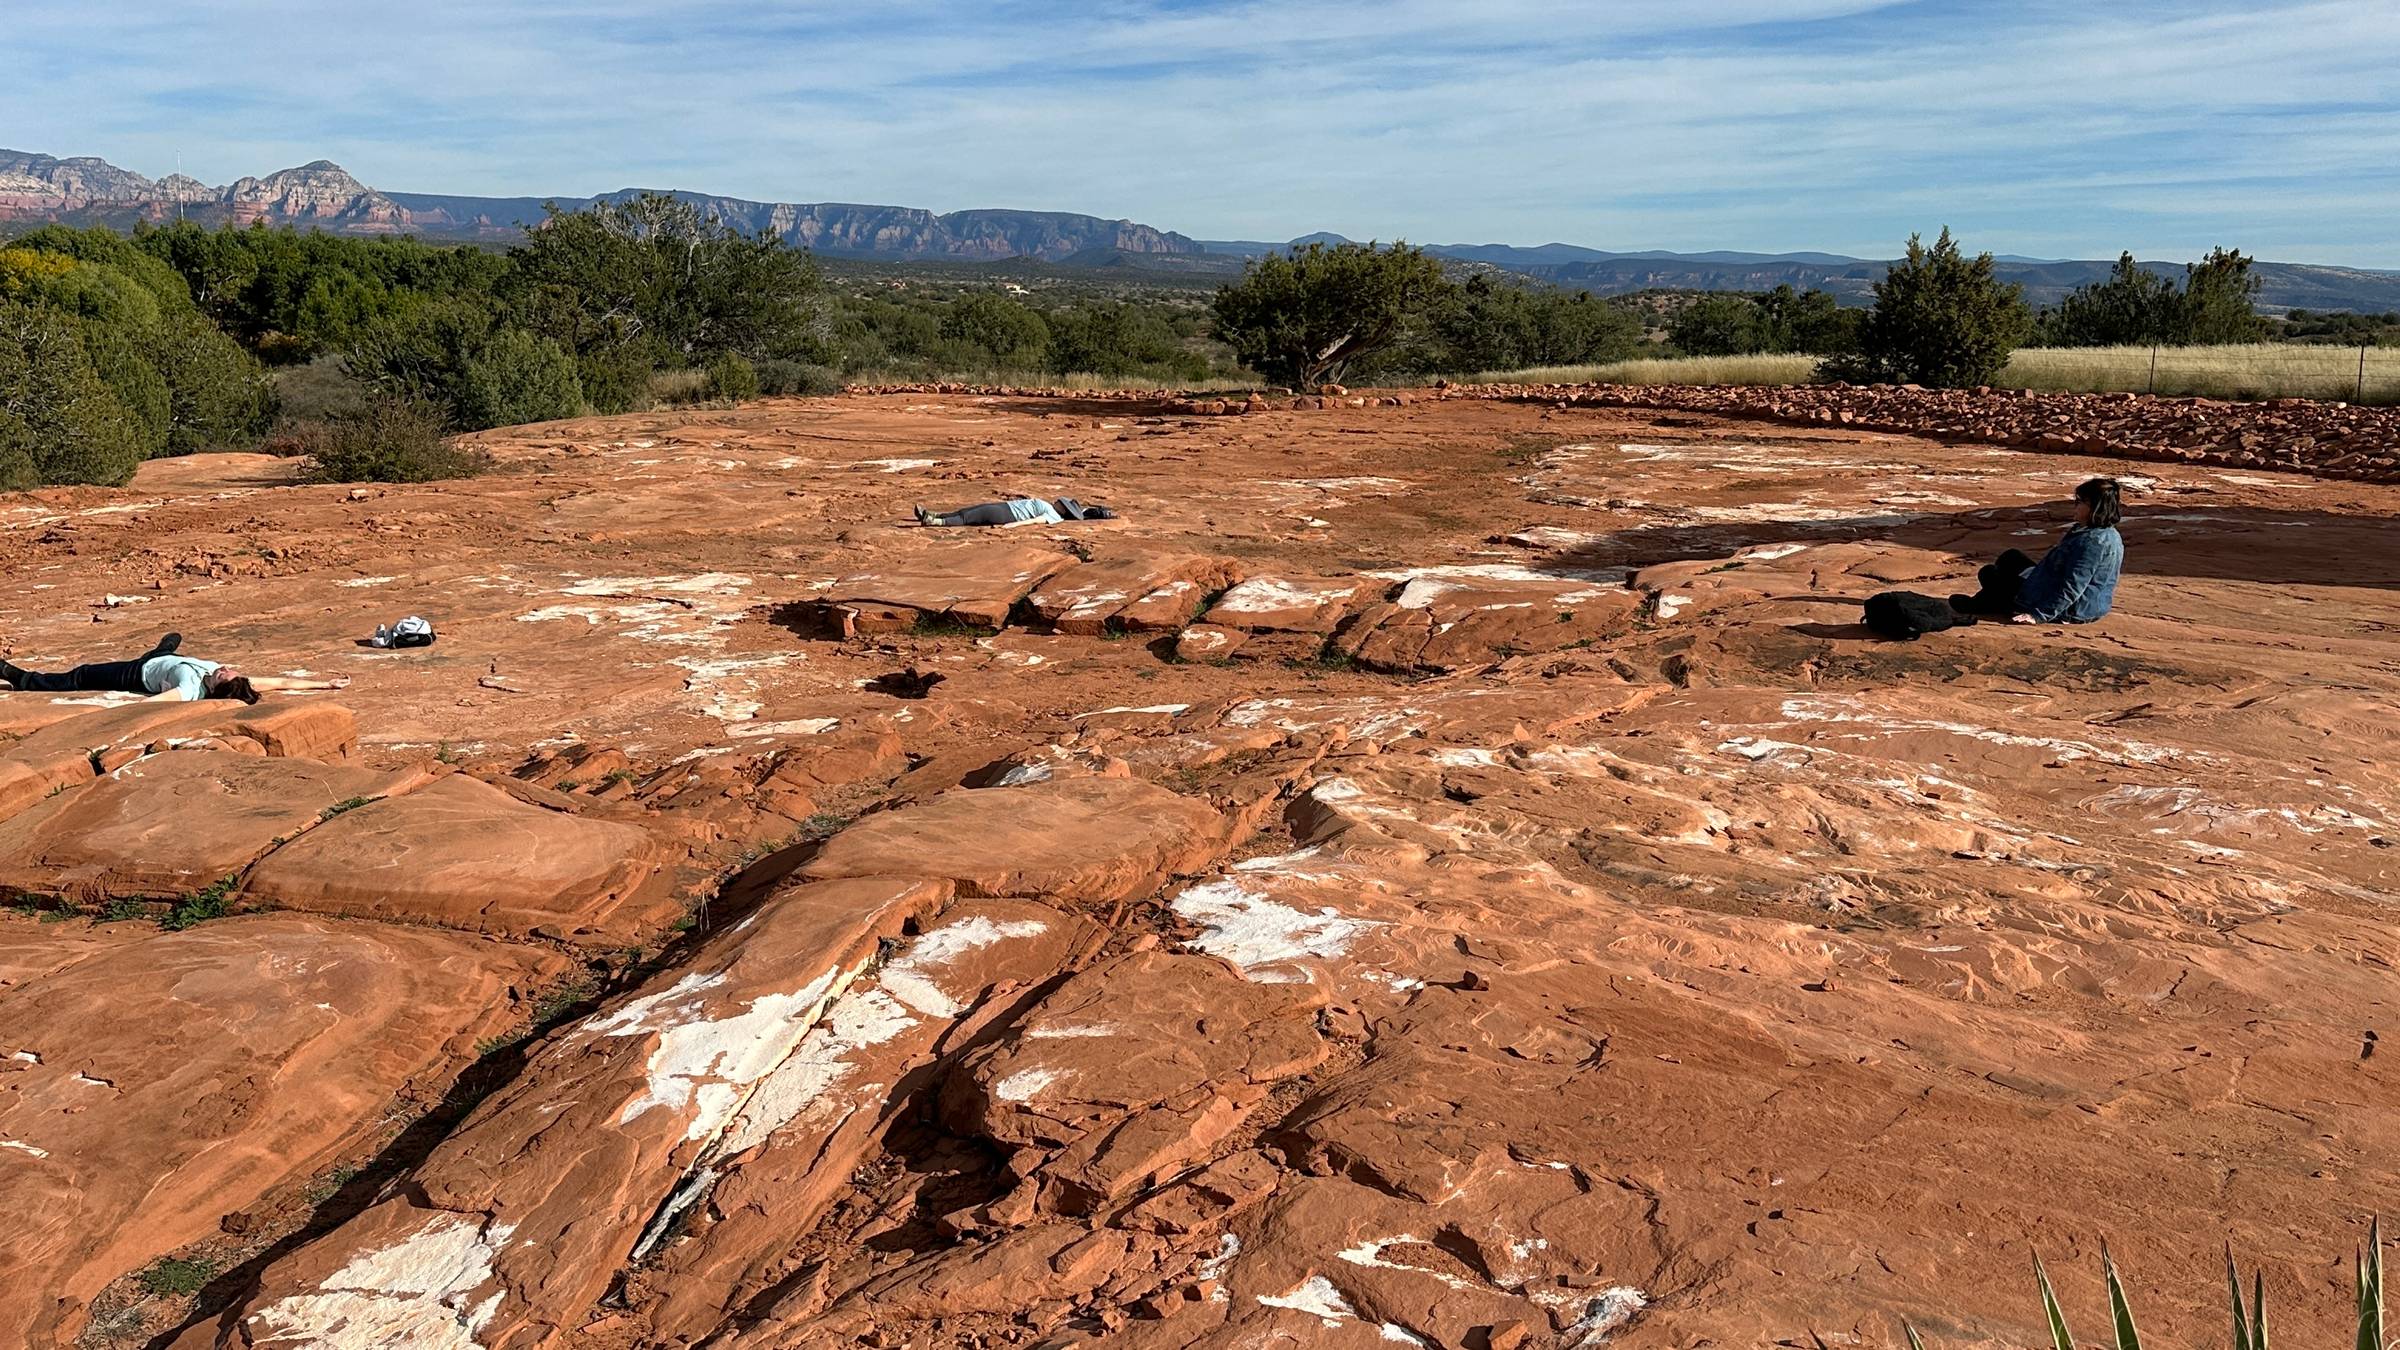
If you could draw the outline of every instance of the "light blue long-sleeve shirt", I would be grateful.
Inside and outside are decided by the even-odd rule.
[[[2021,581],[2017,598],[2017,609],[2041,622],[2088,623],[2105,616],[2111,609],[2124,558],[2123,541],[2115,527],[2077,527],[2069,531]]]

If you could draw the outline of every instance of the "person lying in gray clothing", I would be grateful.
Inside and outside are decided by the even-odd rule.
[[[927,527],[998,526],[1025,522],[1052,523],[1116,518],[1116,512],[1102,505],[1082,503],[1070,496],[1053,500],[1024,498],[974,505],[946,512],[933,512],[920,505],[913,509],[919,524]]]

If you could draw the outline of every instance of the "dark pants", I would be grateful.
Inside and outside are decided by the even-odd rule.
[[[149,692],[141,679],[146,657],[132,660],[83,664],[63,673],[47,673],[27,671],[7,663],[0,663],[0,678],[24,692],[121,692],[144,694]]]
[[[932,518],[933,523],[940,526],[998,526],[1013,523],[1016,518],[1008,503],[986,503],[944,513],[936,513]]]
[[[1992,563],[1979,568],[1980,591],[1967,607],[1973,613],[2006,616],[2017,613],[2020,584],[2024,575],[2036,565],[2036,560],[2018,549],[2010,548]]]

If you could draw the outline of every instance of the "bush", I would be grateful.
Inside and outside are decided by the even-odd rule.
[[[649,405],[679,407],[703,402],[710,397],[711,381],[705,369],[655,370],[648,376],[644,396]]]
[[[1036,369],[1043,367],[1051,335],[1044,319],[1030,308],[996,291],[978,291],[957,299],[940,323],[940,337],[965,349],[956,353],[961,365],[987,364],[993,368]]]
[[[1373,244],[1343,244],[1331,248],[1315,242],[1293,252],[1272,254],[1249,263],[1241,281],[1218,289],[1212,307],[1218,333],[1243,361],[1273,381],[1304,388],[1340,381],[1345,374],[1393,347],[1449,286],[1438,261],[1400,242],[1384,249]]]
[[[153,354],[170,394],[170,416],[165,453],[180,455],[203,450],[253,445],[265,430],[273,409],[272,385],[264,366],[194,310],[184,310],[164,315],[156,331]]]
[[[491,467],[488,456],[479,451],[460,448],[446,439],[445,419],[440,410],[424,402],[378,396],[360,413],[333,418],[307,430],[308,479],[318,482],[420,482],[474,476]]]
[[[712,360],[706,368],[708,395],[716,399],[738,401],[758,397],[761,387],[758,371],[751,361],[737,354],[725,353]]]
[[[2122,253],[2108,280],[2078,287],[2042,315],[2040,327],[2044,345],[2082,347],[2152,344],[2173,341],[2180,326],[2181,303],[2174,282],[2140,267],[2129,252]]]
[[[2219,247],[2199,263],[2189,264],[2180,305],[2178,341],[2194,346],[2257,342],[2267,335],[2269,325],[2255,313],[2254,302],[2263,280],[2251,274],[2253,260],[2239,252]]]
[[[782,359],[768,359],[755,363],[760,394],[779,396],[824,396],[841,393],[845,384],[838,372],[826,366]]]
[[[1895,263],[1874,288],[1876,301],[1860,328],[1858,353],[1826,360],[1819,368],[1823,378],[1954,387],[1990,384],[2006,366],[2010,352],[2029,337],[2033,320],[2017,285],[1998,282],[1989,252],[1968,260],[1945,227],[1931,249],[1912,235],[1905,260]]]
[[[124,484],[147,454],[143,429],[96,372],[86,352],[79,321],[63,313],[0,300],[0,489],[17,489],[46,484]]]
[[[1397,364],[1413,372],[1459,372],[1615,361],[1633,355],[1640,346],[1641,323],[1631,312],[1588,294],[1502,281],[1478,274],[1461,287],[1446,287],[1429,297],[1430,339],[1424,350],[1395,355]]]
[[[1727,356],[1752,354],[1770,350],[1761,323],[1760,306],[1747,295],[1718,294],[1705,296],[1689,304],[1676,313],[1668,327],[1668,340],[1683,354],[1697,356]]]
[[[517,329],[502,329],[465,361],[461,374],[456,418],[460,427],[475,429],[546,421],[581,415],[585,402],[574,359],[554,341]]]
[[[655,364],[646,350],[634,344],[601,347],[581,354],[576,359],[577,379],[587,402],[595,413],[614,414],[637,411],[653,406],[650,388]]]
[[[277,371],[273,380],[279,427],[290,424],[319,422],[365,411],[370,393],[364,382],[354,377],[341,357],[328,355]]]

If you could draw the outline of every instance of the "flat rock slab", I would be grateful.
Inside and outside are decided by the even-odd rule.
[[[356,744],[355,718],[347,709],[328,703],[285,700],[251,706],[225,699],[193,702],[142,702],[93,710],[44,726],[0,747],[0,819],[6,819],[61,788],[91,780],[101,762],[133,758],[145,750],[164,750],[182,742],[208,739],[249,741],[268,755],[334,758],[346,755]]]
[[[0,889],[92,899],[175,897],[238,875],[281,842],[317,826],[331,812],[414,785],[423,775],[389,775],[350,765],[248,755],[228,750],[179,750],[143,757],[80,791],[60,796],[0,825]]]
[[[579,1324],[609,1286],[668,1197],[737,1123],[764,1081],[797,1050],[831,1005],[866,969],[882,942],[943,902],[945,888],[925,882],[880,878],[786,889],[678,965],[543,1042],[515,1082],[486,1102],[415,1171],[410,1187],[266,1268],[258,1293],[219,1329],[184,1344],[336,1347],[541,1345]]]
[[[1138,779],[1081,777],[979,789],[952,789],[908,808],[868,816],[829,841],[801,871],[816,878],[911,875],[950,879],[965,894],[990,897],[1041,897],[1060,904],[1113,902],[1148,893],[1169,877],[1202,868],[1226,846],[1226,824],[1210,807]]]
[[[1363,609],[1337,641],[1341,651],[1378,669],[1448,671],[1514,656],[1585,645],[1626,628],[1643,603],[1640,593],[1597,579],[1476,575],[1482,568],[1435,569],[1407,579],[1392,600]]]
[[[292,909],[426,922],[464,929],[522,934],[542,925],[571,934],[599,932],[651,872],[659,848],[641,828],[541,809],[466,775],[451,775],[405,796],[378,802],[338,816],[275,852],[253,869],[242,890],[246,900]]]
[[[1203,618],[1206,623],[1250,632],[1331,633],[1357,600],[1381,590],[1384,584],[1365,577],[1314,578],[1293,576],[1261,576],[1246,581],[1226,592]]]
[[[1170,631],[1193,618],[1206,595],[1222,590],[1239,577],[1240,565],[1233,560],[1205,555],[1176,553],[1134,555],[1096,560],[1060,573],[1028,597],[1035,615],[1063,634],[1098,636],[1114,625],[1134,630],[1136,618],[1151,631]]]
[[[217,1230],[220,1219],[362,1147],[396,1093],[411,1085],[438,1094],[481,1039],[524,1015],[513,993],[559,972],[564,961],[547,953],[423,929],[262,914],[232,918],[169,934],[148,927],[121,943],[65,946],[75,958],[0,996],[0,1183],[12,1221],[0,1235],[0,1261],[14,1276],[0,1285],[0,1320],[30,1345],[72,1344],[90,1299],[115,1278]],[[18,948],[49,954],[58,931],[29,923],[0,923],[0,965],[16,964]]]
[[[1047,1158],[1016,1170],[1034,1175],[1045,1208],[1083,1214],[1169,1171],[1199,1160],[1282,1080],[1313,1069],[1329,1051],[1316,1029],[1316,1013],[1329,1001],[1325,990],[1312,983],[1255,983],[1227,960],[1150,950],[1116,958],[1077,974],[1022,1021],[1006,1042],[980,1054],[944,1085],[944,1115],[954,1128]]]
[[[879,570],[843,578],[825,592],[820,603],[833,611],[846,634],[899,631],[927,617],[991,628],[1003,627],[1012,608],[1053,576],[1077,563],[1075,557],[1052,549],[1009,543],[972,543],[896,560]]]

